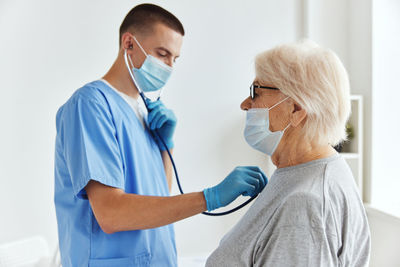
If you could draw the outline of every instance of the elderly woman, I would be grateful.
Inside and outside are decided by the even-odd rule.
[[[241,108],[247,112],[247,117],[244,136],[250,146],[270,156],[277,169],[273,174],[269,182],[256,201],[234,228],[222,240],[219,246],[208,259],[206,266],[286,266],[352,266],[368,266],[370,250],[370,233],[365,211],[351,171],[346,162],[332,147],[346,139],[345,125],[350,113],[349,82],[345,68],[334,53],[309,41],[279,46],[258,55],[255,61],[256,78],[251,86],[250,96],[241,103]]]

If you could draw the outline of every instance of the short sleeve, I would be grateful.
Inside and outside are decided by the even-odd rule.
[[[120,150],[116,135],[116,131],[112,116],[107,105],[102,104],[95,100],[88,100],[81,97],[76,97],[69,102],[65,107],[62,121],[64,153],[66,163],[71,179],[74,194],[80,198],[87,198],[85,187],[90,180],[95,180],[105,185],[123,189],[124,185],[123,167]]]

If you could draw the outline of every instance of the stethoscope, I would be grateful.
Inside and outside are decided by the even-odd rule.
[[[146,108],[149,113],[150,111],[148,107],[147,102],[152,100],[150,98],[146,97],[143,91],[140,87],[135,78],[130,67],[128,60],[128,58],[133,67],[133,65],[132,61],[128,57],[126,49],[125,48],[124,57],[126,66],[134,84],[138,90],[141,97]],[[168,148],[165,142],[159,133],[156,128],[154,132],[162,143],[167,152],[173,166],[173,168],[179,190],[181,194],[184,194],[180,182],[176,166],[171,153]],[[252,197],[245,202],[238,206],[230,210],[223,212],[214,213],[206,212],[202,212],[202,214],[210,216],[221,216],[229,214],[234,212],[242,208],[248,204],[252,201],[257,197],[257,195]],[[157,101],[161,98],[162,90],[161,88],[161,91],[156,101]]]

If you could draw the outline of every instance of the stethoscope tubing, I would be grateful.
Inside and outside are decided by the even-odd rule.
[[[171,153],[165,142],[159,133],[158,130],[153,131],[161,141],[163,146],[167,152],[172,164],[176,180],[179,190],[181,194],[184,194],[180,181],[177,170],[175,162]],[[245,202],[230,210],[222,212],[213,212],[215,213],[207,212],[202,212],[203,215],[214,216],[222,216],[227,215],[236,211],[242,208],[254,200],[257,196],[257,195],[252,197]],[[146,99],[148,99],[144,96],[143,92],[140,92],[140,95],[148,112],[149,112],[149,109],[147,105]],[[159,96],[157,100],[161,99],[160,98]]]
[[[181,185],[176,166],[172,155],[170,151],[165,142],[159,133],[158,130],[153,131],[161,141],[163,146],[166,150],[173,166],[173,168],[176,180],[179,190],[181,194],[184,194]],[[138,90],[141,97],[146,108],[149,113],[150,111],[147,104],[147,102],[148,98],[144,95],[143,91],[137,83],[131,70],[128,61],[128,57],[125,49],[125,53],[124,56],[125,62],[128,68],[128,71],[131,77],[133,82]],[[245,202],[230,210],[222,212],[217,212],[213,213],[209,212],[202,212],[203,215],[212,216],[222,216],[227,215],[236,211],[242,208],[254,200],[257,196],[257,195],[252,197]],[[161,92],[160,94],[157,100],[159,100],[161,96]]]

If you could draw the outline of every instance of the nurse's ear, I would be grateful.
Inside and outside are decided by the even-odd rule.
[[[122,36],[121,39],[121,46],[122,50],[132,50],[133,48],[133,41],[132,36],[129,32],[125,32]]]
[[[302,123],[302,122],[304,123],[307,116],[307,114],[306,110],[299,105],[296,101],[292,100],[292,107],[291,116],[290,120],[292,127],[296,127]]]

